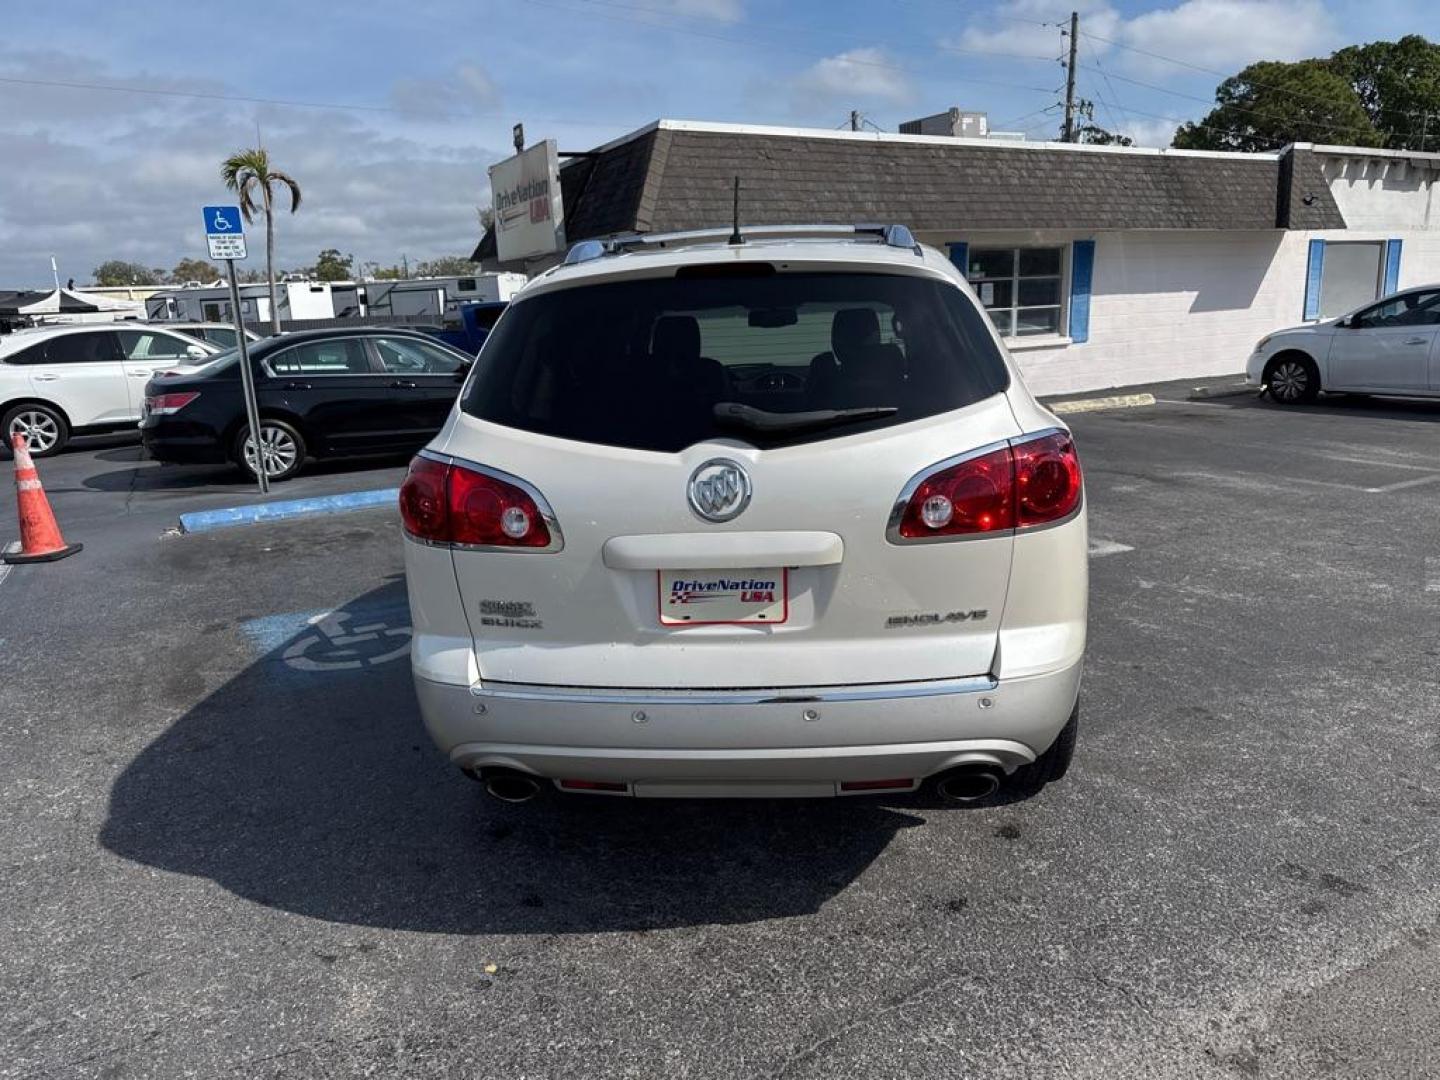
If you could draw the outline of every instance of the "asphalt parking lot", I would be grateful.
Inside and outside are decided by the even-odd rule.
[[[386,510],[186,536],[165,535],[179,512],[249,501],[249,487],[227,470],[163,470],[120,440],[39,463],[68,540],[85,542],[81,556],[0,579],[0,1077],[951,1077],[1420,1077],[1440,1074],[1440,676],[1440,405],[1336,401],[1291,411],[1230,397],[1070,417],[1086,468],[1093,540],[1091,635],[1078,759],[1068,779],[1031,799],[983,809],[942,809],[919,799],[749,804],[557,800],[512,807],[489,800],[429,746],[412,700],[398,516]],[[281,489],[285,497],[396,484],[403,461],[321,470]],[[0,509],[0,541],[15,522]]]

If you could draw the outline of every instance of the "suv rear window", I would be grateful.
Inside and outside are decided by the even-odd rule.
[[[763,447],[809,442],[899,424],[963,407],[1005,389],[1009,375],[982,313],[956,286],[940,280],[891,274],[773,273],[767,263],[742,276],[655,278],[558,290],[514,303],[488,338],[461,405],[472,416],[534,433],[634,449],[675,452],[704,439],[732,437]]]

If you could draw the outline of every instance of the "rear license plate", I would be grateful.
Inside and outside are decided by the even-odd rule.
[[[716,571],[679,570],[658,572],[659,615],[662,625],[679,625],[757,623],[780,624],[788,619],[788,570],[778,568]]]

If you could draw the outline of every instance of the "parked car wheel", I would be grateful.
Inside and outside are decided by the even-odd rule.
[[[1273,401],[1287,405],[1298,404],[1313,401],[1319,393],[1320,383],[1318,371],[1310,358],[1292,353],[1279,355],[1267,366],[1264,379]]]
[[[261,457],[268,479],[278,482],[289,479],[299,471],[305,461],[306,449],[303,437],[295,427],[277,418],[265,417],[260,420]],[[248,425],[239,430],[235,438],[234,460],[252,476],[256,475],[255,452]]]
[[[9,451],[13,443],[13,436],[19,434],[25,436],[28,448],[33,456],[42,457],[54,455],[64,448],[70,436],[69,426],[64,416],[56,409],[47,405],[31,403],[16,406],[6,411],[0,425],[5,434],[5,449]]]

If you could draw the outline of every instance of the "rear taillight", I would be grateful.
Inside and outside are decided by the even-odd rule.
[[[200,396],[199,392],[182,392],[151,396],[145,399],[145,407],[150,415],[172,415],[195,400]]]
[[[448,463],[421,456],[414,459],[400,490],[400,509],[405,530],[418,539],[437,544],[543,550],[558,550],[559,537],[552,530],[536,498],[516,481],[457,463]]]
[[[1079,505],[1082,487],[1081,467],[1069,434],[1056,432],[1017,442],[924,475],[913,488],[890,535],[893,541],[901,542],[995,533],[1047,524],[1070,516]]]
[[[1081,466],[1072,440],[1068,433],[1058,432],[1012,446],[1015,465],[1018,524],[1021,528],[1049,523],[1069,516],[1079,505],[1082,488]]]

